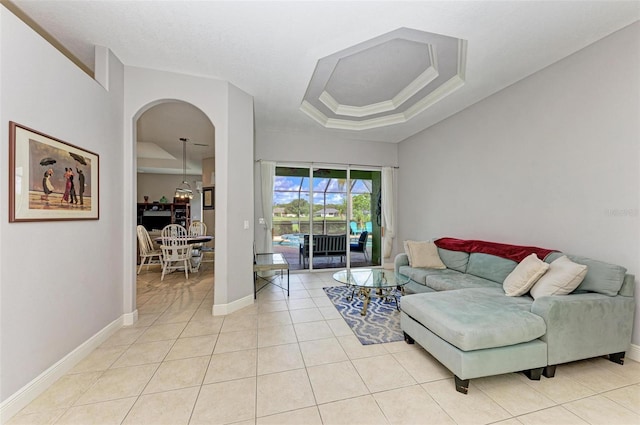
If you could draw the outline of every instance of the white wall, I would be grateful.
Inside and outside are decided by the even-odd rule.
[[[509,243],[539,246],[587,256],[625,266],[632,274],[640,275],[640,176],[639,172],[640,158],[640,24],[636,23],[519,82],[400,144],[399,149],[399,239],[422,239],[444,236],[481,239]],[[640,311],[637,306],[633,342],[640,345]],[[640,293],[640,289],[636,278],[636,299]]]
[[[366,142],[347,139],[348,134],[336,133],[327,130],[326,136],[318,137],[308,135],[304,133],[292,132],[257,131],[255,153],[256,159],[278,161],[282,162],[291,161],[305,161],[317,163],[350,164],[381,166],[396,166],[398,161],[397,150],[397,144],[393,143],[373,142]]]
[[[5,400],[66,355],[123,314],[122,301],[123,262],[121,254],[123,243],[123,167],[122,163],[123,67],[114,55],[109,55],[110,92],[104,89],[4,8],[0,6],[0,152],[0,187],[8,187],[8,124],[11,120],[97,153],[100,165],[100,220],[87,221],[8,223],[6,191],[3,206],[0,210],[0,333],[2,337],[0,348],[0,400]]]
[[[226,209],[228,214],[226,222],[227,231],[234,236],[227,238],[227,247],[229,267],[228,273],[229,277],[228,296],[229,301],[240,300],[250,294],[249,302],[253,302],[253,247],[253,178],[252,170],[254,137],[253,120],[247,122],[247,117],[253,117],[253,98],[232,85],[229,85],[229,104],[228,126],[229,132],[228,167],[227,174],[229,184],[235,188],[227,191],[227,201],[219,199],[220,175],[218,164],[218,154],[216,150],[216,172],[215,176],[216,184],[216,212],[220,209]],[[216,233],[216,263],[221,247]],[[218,227],[217,213],[216,215],[216,231]],[[244,223],[248,222],[248,226],[245,230]],[[214,299],[215,304],[220,304]]]
[[[145,195],[149,196],[149,202],[158,201],[163,195],[167,198],[169,202],[173,202],[173,196],[177,187],[179,186],[182,180],[182,175],[147,173],[137,173],[137,203],[143,203]],[[202,175],[187,175],[186,180],[191,186],[195,193],[195,181],[202,181]]]
[[[221,310],[238,299],[230,298],[227,286],[236,285],[248,278],[248,284],[241,283],[241,289],[251,285],[251,243],[246,241],[242,230],[235,225],[236,218],[244,214],[246,200],[251,203],[252,195],[251,186],[247,187],[246,182],[235,178],[236,172],[244,166],[247,158],[251,161],[253,157],[253,145],[241,140],[242,151],[238,151],[230,145],[237,142],[230,132],[238,125],[253,129],[253,109],[234,107],[236,89],[227,82],[213,79],[133,67],[125,67],[124,136],[126,145],[124,159],[125,181],[133,182],[135,178],[135,159],[134,134],[135,122],[140,115],[154,105],[166,100],[178,100],[190,103],[203,111],[211,121],[215,128],[216,210],[216,222],[215,227],[216,247],[214,308],[223,306]],[[123,207],[126,212],[125,227],[131,228],[131,236],[124,247],[125,268],[128,272],[125,282],[125,310],[134,311],[135,305],[135,210],[136,195],[134,190],[127,190]],[[229,111],[232,107],[235,113],[232,118]],[[252,291],[247,290],[244,296],[252,295]],[[234,202],[228,202],[230,192]],[[249,262],[244,261],[249,254]]]
[[[173,197],[176,188],[182,182],[182,175],[168,174],[142,173],[137,173],[137,193],[136,197],[138,203],[143,203],[145,195],[149,196],[149,202],[158,201],[163,195],[167,198],[169,202],[173,202]],[[196,190],[196,181],[202,181],[202,175],[186,175],[186,180],[191,186],[194,192],[194,197],[190,202],[192,220],[202,220],[202,209],[200,195]]]
[[[289,161],[322,164],[343,164],[366,165],[379,167],[386,166],[398,166],[398,145],[394,143],[370,142],[365,142],[346,139],[344,135],[328,132],[326,137],[320,138],[312,137],[303,133],[291,132],[263,132],[257,131],[256,136],[255,160],[267,160],[282,163]],[[258,224],[258,219],[263,216],[261,196],[260,169],[258,162],[254,165],[255,209],[254,217],[255,233],[255,242],[257,247],[262,247],[266,236],[264,225]]]
[[[202,163],[203,177],[202,175],[203,187],[210,187],[215,185],[215,157],[203,158]],[[208,233],[214,235],[215,227],[215,209],[204,210],[203,208],[201,219],[207,227]],[[215,186],[214,189],[214,202],[213,206],[215,207]],[[215,239],[210,245],[215,246]],[[214,178],[212,181],[212,173],[214,173]]]
[[[136,202],[143,203],[145,194],[149,197],[149,202],[158,201],[164,196],[169,202],[173,202],[173,196],[182,179],[182,175],[172,174],[137,173],[137,189]],[[202,204],[200,200],[201,196],[196,189],[196,181],[202,181],[202,175],[192,175],[186,174],[187,181],[193,190],[193,198],[189,203],[191,207],[191,220],[202,220]]]

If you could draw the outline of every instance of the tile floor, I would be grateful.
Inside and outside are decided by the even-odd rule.
[[[9,424],[171,424],[482,424],[640,424],[640,363],[628,360],[623,367],[600,358],[559,366],[555,378],[532,382],[519,373],[472,380],[468,396],[455,392],[451,374],[420,347],[402,342],[362,347],[325,295],[322,287],[335,285],[330,273],[291,275],[291,296],[287,299],[280,288],[270,287],[260,293],[257,304],[225,317],[212,317],[212,268],[208,269],[186,281],[180,273],[171,274],[161,284],[158,271],[141,272],[138,281],[139,320],[134,326],[122,328],[11,420]]]

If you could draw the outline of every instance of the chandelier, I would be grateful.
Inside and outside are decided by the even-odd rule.
[[[192,199],[194,195],[192,189],[190,185],[186,180],[186,144],[189,139],[185,138],[178,139],[183,142],[183,176],[182,181],[178,187],[176,188],[174,197],[178,199],[186,201]]]

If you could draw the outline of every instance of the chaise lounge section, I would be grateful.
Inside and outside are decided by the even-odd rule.
[[[482,241],[469,241],[450,238],[435,240],[434,250],[442,263],[439,267],[410,267],[408,254],[399,254],[395,260],[395,271],[412,278],[405,288],[410,294],[401,299],[401,325],[408,343],[417,342],[455,374],[456,391],[466,393],[471,379],[505,373],[523,371],[531,379],[540,379],[541,374],[553,378],[557,364],[605,355],[621,365],[630,344],[634,310],[634,277],[623,267],[591,259],[534,247],[515,246]],[[578,287],[566,295],[547,295],[531,288],[534,298],[529,291],[517,296],[508,296],[505,290],[505,280],[511,282],[517,266],[533,254],[546,260],[539,266],[546,271],[553,262],[565,256],[557,264],[569,260],[586,270]]]

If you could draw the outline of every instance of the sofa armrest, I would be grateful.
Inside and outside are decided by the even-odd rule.
[[[630,297],[633,297],[635,292],[635,276],[631,274],[626,274],[624,279],[623,284],[619,292],[619,295]]]
[[[394,268],[396,273],[398,273],[401,266],[405,266],[410,264],[409,263],[408,257],[406,253],[401,253],[397,255],[396,256],[394,262]]]
[[[613,297],[594,293],[584,293],[559,296],[549,296],[536,299],[532,305],[531,312],[540,316],[544,319],[547,329],[546,334],[540,338],[548,344],[548,364],[553,365],[588,358],[627,351],[630,346],[635,306],[635,300],[631,297],[617,296]]]

